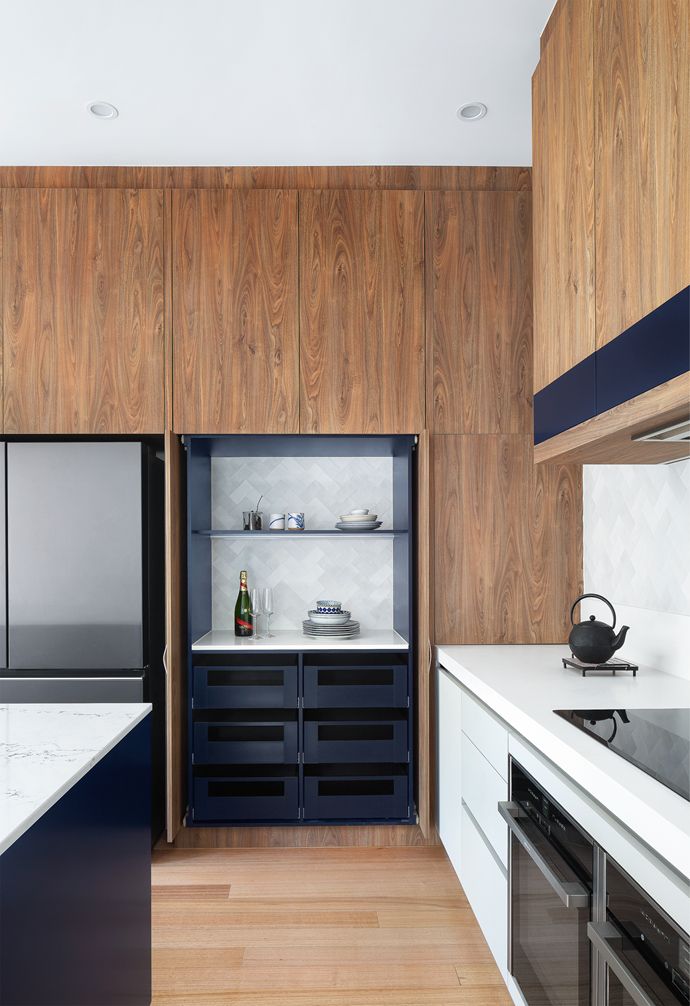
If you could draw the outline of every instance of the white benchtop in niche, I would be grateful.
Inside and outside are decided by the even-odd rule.
[[[690,802],[555,714],[553,709],[690,708],[690,682],[642,665],[636,677],[629,674],[584,677],[576,670],[563,668],[561,658],[570,654],[566,646],[495,645],[457,646],[437,646],[437,659],[441,665],[516,731],[684,877],[690,879]]]
[[[135,727],[151,711],[151,704],[145,703],[65,704],[0,705],[0,854],[16,841]]]
[[[305,636],[301,630],[275,630],[270,638],[243,638],[234,636],[234,629],[228,630],[212,630],[193,643],[192,652],[300,652],[307,651],[330,652],[361,650],[376,651],[409,651],[409,644],[402,636],[393,630],[362,631],[359,636],[349,639],[315,639]]]

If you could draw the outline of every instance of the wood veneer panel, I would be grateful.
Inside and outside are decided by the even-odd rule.
[[[242,166],[206,167],[44,166],[0,166],[0,187],[21,187],[233,188],[304,189],[343,188],[366,189],[414,189],[529,190],[531,186],[530,168],[525,167],[445,166],[326,166],[248,167]]]
[[[338,191],[300,192],[300,428],[302,433],[412,433],[425,428],[423,269],[423,228],[424,196],[418,192]]]
[[[598,0],[595,57],[596,101],[596,262],[597,348],[604,345],[690,283],[690,39],[690,4],[685,0]]]
[[[174,429],[181,433],[295,433],[299,431],[297,265],[297,195],[282,191],[191,190],[173,193],[173,241]]]
[[[6,190],[3,196],[4,376],[5,432],[32,434],[117,434],[162,433],[164,428],[164,354],[163,195],[160,190]]]
[[[187,652],[185,627],[187,623],[186,570],[185,542],[186,538],[185,478],[184,453],[180,439],[168,429],[165,435],[165,558],[166,652],[165,656],[166,686],[166,837],[168,842],[173,842],[181,827],[187,804]]]
[[[559,0],[557,17],[550,18],[548,38],[533,78],[533,221],[534,255],[534,391],[541,389],[595,350],[594,147],[593,48],[593,0]]]
[[[527,192],[433,192],[426,195],[427,366],[429,378],[427,398],[430,430],[437,433],[529,433],[532,427],[531,195]]]
[[[322,826],[310,825],[299,827],[282,826],[260,827],[187,827],[180,830],[174,842],[175,849],[280,848],[401,847],[434,845],[439,843],[433,835],[427,840],[417,825]]]
[[[435,608],[435,642],[439,644],[462,643],[557,643],[568,638],[570,604],[582,588],[581,513],[581,469],[576,466],[534,466],[530,436],[436,436],[432,438],[435,544],[434,554]]]

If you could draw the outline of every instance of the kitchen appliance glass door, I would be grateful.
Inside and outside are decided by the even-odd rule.
[[[589,1006],[590,974],[590,953],[586,929],[590,908],[567,908],[547,881],[533,859],[513,835],[511,839],[512,972],[529,1006]],[[540,842],[538,828],[529,831],[536,844],[540,843],[544,857],[554,858],[546,838]]]

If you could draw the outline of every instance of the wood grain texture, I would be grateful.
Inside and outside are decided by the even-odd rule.
[[[569,607],[582,585],[582,494],[581,469],[576,466],[534,466],[530,436],[436,436],[432,438],[435,543],[433,580],[444,587],[435,594],[435,644],[557,643],[567,639]]]
[[[300,430],[304,433],[413,433],[425,428],[423,268],[423,195],[409,192],[363,192],[339,191],[300,192]]]
[[[31,434],[116,434],[163,433],[164,423],[164,364],[163,195],[160,190],[8,190],[3,194],[4,378],[5,432]]]
[[[594,149],[593,48],[593,0],[561,0],[549,22],[549,34],[533,79],[533,213],[534,265],[534,390],[541,389],[595,350]]]
[[[406,849],[250,850],[226,852],[155,852],[152,871],[153,1006],[179,1006],[238,1003],[248,1006],[403,1006],[510,1006],[509,994],[443,849]],[[224,884],[230,888],[225,898],[219,896]]]
[[[529,167],[443,166],[269,166],[256,167],[236,166],[205,167],[44,166],[0,166],[0,188],[51,187],[171,188],[294,189],[407,189],[530,190],[531,176]]]
[[[506,193],[434,192],[426,194],[426,231],[425,254],[427,330],[428,420],[431,433],[529,433],[532,425],[531,193]]]
[[[173,193],[173,240],[174,429],[181,433],[296,433],[299,429],[299,401],[298,378],[299,344],[297,293],[297,195],[282,191],[246,191],[194,190]]]
[[[184,451],[180,439],[168,429],[165,434],[165,568],[166,647],[166,837],[168,842],[173,842],[181,827],[186,811],[187,769],[187,652],[185,627],[187,623],[186,570],[185,542],[186,537],[185,482]]]
[[[186,827],[180,830],[174,842],[175,849],[218,849],[251,848],[273,849],[284,848],[318,848],[401,847],[435,845],[438,841],[434,835],[424,836],[419,826],[409,825],[321,826],[312,825],[300,827],[280,826],[248,827]],[[165,843],[159,842],[159,848],[166,848]]]
[[[415,683],[417,812],[421,832],[429,840],[433,840],[435,773],[435,738],[432,734],[435,720],[434,708],[431,637],[431,596],[430,541],[431,529],[430,440],[428,430],[423,430],[419,436],[416,454],[416,505],[417,545],[416,568],[416,677]]]
[[[683,374],[639,396],[609,410],[536,446],[534,452],[535,462],[590,464],[658,464],[688,456],[688,444],[668,444],[635,442],[632,438],[690,418],[690,374]]]
[[[597,272],[596,276],[597,348],[604,345],[690,283],[690,39],[690,4],[683,0],[598,0],[595,57],[596,101],[596,230]]]

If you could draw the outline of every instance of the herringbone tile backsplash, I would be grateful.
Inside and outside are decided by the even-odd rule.
[[[362,624],[362,629],[390,629],[393,625],[393,539],[343,537],[336,539],[319,539],[285,531],[285,540],[273,538],[262,540],[214,539],[212,545],[212,606],[213,628],[231,628],[240,569],[248,569],[250,587],[272,587],[274,594],[273,628],[297,628],[317,599],[324,597],[339,599]],[[392,528],[392,460],[388,458],[217,458],[212,460],[212,519],[214,528],[236,529],[242,527],[242,511],[253,508],[263,493],[261,507],[266,519],[271,512],[304,511],[306,529],[332,530],[339,515],[357,507],[369,507],[383,522],[383,527]]]

